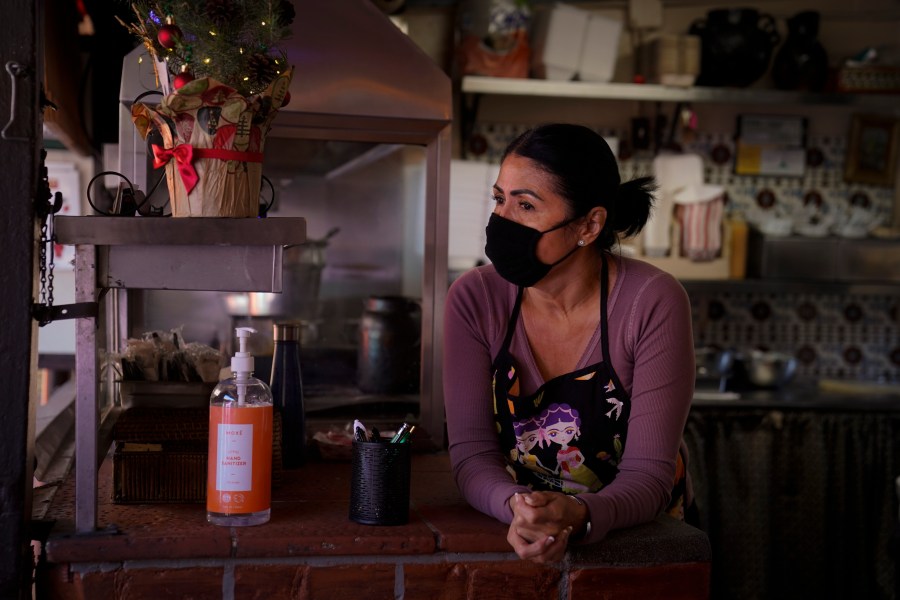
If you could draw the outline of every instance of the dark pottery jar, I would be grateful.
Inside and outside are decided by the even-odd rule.
[[[817,38],[819,27],[819,13],[815,11],[805,11],[795,15],[787,20],[788,30],[788,37],[775,56],[772,69],[773,82],[778,89],[787,90],[822,91],[825,87],[828,76],[828,57],[824,48]]]
[[[688,33],[698,36],[701,41],[701,71],[697,80],[697,86],[747,87],[759,79],[768,69],[773,49],[780,40],[773,18],[754,9],[745,8],[741,9],[716,9],[708,12],[706,18],[695,20]]]
[[[404,393],[416,393],[419,388],[419,380],[421,336],[421,309],[417,302],[408,298],[397,296],[374,296],[365,300],[363,314],[360,322],[357,371],[358,386],[362,392],[375,394]]]

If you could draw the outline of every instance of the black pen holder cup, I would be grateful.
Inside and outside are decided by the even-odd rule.
[[[364,442],[353,441],[352,450],[351,492],[349,518],[355,522],[368,525],[402,525],[407,523],[409,518],[410,476],[410,443]]]

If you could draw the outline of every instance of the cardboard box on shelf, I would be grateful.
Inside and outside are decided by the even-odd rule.
[[[535,15],[532,32],[532,74],[535,78],[564,81],[572,80],[577,73],[588,20],[588,12],[578,8],[564,4],[557,4],[551,8],[540,12]]]
[[[578,70],[579,78],[584,81],[601,82],[605,83],[612,80],[618,55],[619,42],[623,26],[621,21],[596,14],[591,14],[588,20]]]
[[[621,21],[565,4],[556,4],[551,8],[536,14],[533,24],[532,37],[532,76],[541,79],[565,81],[577,78],[585,81],[606,82],[611,80],[614,73],[622,27]]]

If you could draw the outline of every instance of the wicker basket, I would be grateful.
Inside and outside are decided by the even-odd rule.
[[[868,65],[864,66],[841,68],[837,74],[837,89],[842,92],[865,93],[895,93],[900,92],[900,68],[886,65]]]
[[[113,455],[113,502],[118,503],[165,503],[204,502],[206,498],[209,408],[164,409],[143,407],[125,410],[115,425],[113,432],[116,448]],[[280,412],[275,411],[273,421],[272,485],[277,488],[282,482],[282,455],[281,451],[282,423]]]
[[[204,502],[206,497],[207,463],[208,450],[205,444],[196,442],[173,442],[155,443],[117,442],[113,457],[114,471],[113,499],[114,503],[135,503]]]

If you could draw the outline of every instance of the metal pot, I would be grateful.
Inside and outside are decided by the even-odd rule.
[[[696,380],[699,386],[702,382],[715,383],[720,392],[725,390],[727,379],[732,373],[734,365],[735,355],[734,351],[708,347],[695,348]]]
[[[414,393],[419,390],[419,378],[421,343],[421,308],[416,300],[398,296],[372,296],[365,300],[363,313],[360,321],[357,370],[358,386],[362,392],[371,394]]]
[[[742,354],[738,357],[738,362],[743,366],[742,370],[748,381],[755,386],[766,388],[780,388],[794,379],[798,366],[798,362],[796,358],[786,353],[752,350],[751,352]]]
[[[718,379],[729,375],[733,367],[734,359],[734,352],[730,350],[725,350],[709,347],[695,348],[697,378],[705,378]]]
[[[286,246],[283,251],[282,293],[256,292],[226,294],[225,301],[230,316],[279,317],[290,317],[303,320],[312,320],[318,316],[319,291],[322,271],[325,266],[325,250],[331,237],[338,233],[339,228],[332,228],[323,239],[311,239],[302,244]]]

